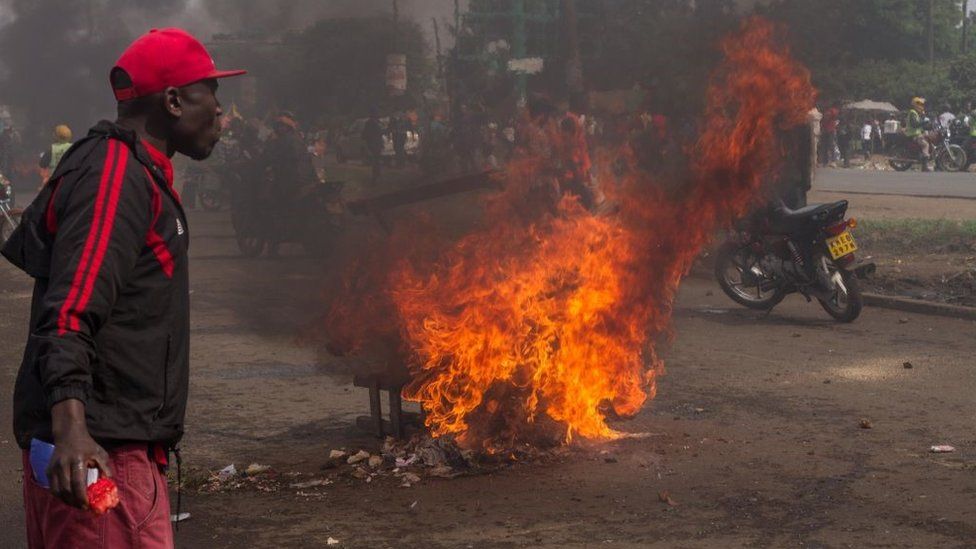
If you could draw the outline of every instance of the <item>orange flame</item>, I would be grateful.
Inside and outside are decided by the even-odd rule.
[[[488,201],[484,226],[435,255],[433,262],[401,258],[390,265],[385,283],[392,306],[387,312],[397,323],[403,343],[413,359],[413,380],[403,395],[422,404],[433,436],[453,435],[464,446],[492,451],[508,449],[519,443],[562,442],[578,438],[612,438],[618,434],[606,424],[608,415],[632,416],[655,394],[656,378],[664,370],[651,342],[668,331],[672,305],[681,278],[712,235],[754,204],[765,177],[776,167],[776,131],[802,123],[815,98],[808,74],[775,39],[773,25],[753,18],[723,44],[725,60],[710,85],[703,132],[693,153],[695,164],[677,199],[638,170],[611,171],[609,159],[593,163],[608,194],[620,207],[615,215],[595,216],[567,197],[545,214],[532,206],[534,194],[553,171],[551,159],[531,154],[512,163],[505,174],[505,190]],[[570,146],[558,132],[551,131],[552,152]]]

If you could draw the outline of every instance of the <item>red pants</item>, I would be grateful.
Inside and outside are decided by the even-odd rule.
[[[71,507],[55,497],[46,489],[38,485],[32,474],[27,451],[23,452],[24,474],[23,484],[28,546],[32,549],[62,549],[87,548],[110,549],[139,548],[174,548],[168,491],[165,475],[158,464],[150,458],[147,444],[129,444],[109,451],[114,480],[118,487],[120,504],[99,518],[89,512]]]

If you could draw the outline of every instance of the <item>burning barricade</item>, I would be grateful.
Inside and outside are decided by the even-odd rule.
[[[507,454],[520,447],[550,448],[578,439],[614,439],[622,435],[608,424],[609,419],[634,416],[655,393],[657,379],[665,369],[653,342],[668,336],[673,302],[682,277],[714,234],[759,202],[766,177],[777,168],[777,131],[803,123],[815,97],[808,74],[779,42],[773,25],[755,18],[722,44],[725,57],[708,90],[701,132],[683,181],[660,184],[648,173],[634,167],[626,150],[593,163],[607,198],[615,204],[614,215],[594,215],[577,196],[567,193],[547,204],[538,193],[553,181],[550,159],[528,150],[513,160],[505,172],[494,176],[501,190],[485,198],[483,216],[475,229],[458,238],[448,238],[416,218],[392,228],[389,240],[342,278],[342,288],[334,289],[326,329],[331,350],[353,354],[381,341],[389,344],[385,363],[402,365],[408,375],[401,396],[420,403],[429,440],[462,456]],[[559,147],[573,146],[556,135],[549,137]]]

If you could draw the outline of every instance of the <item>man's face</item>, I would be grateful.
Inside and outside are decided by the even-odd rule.
[[[176,151],[195,160],[203,160],[210,156],[221,135],[221,121],[222,111],[220,103],[216,97],[217,81],[212,79],[195,83],[178,89],[179,105],[176,109],[170,104],[170,112],[178,117],[172,128],[172,142]]]

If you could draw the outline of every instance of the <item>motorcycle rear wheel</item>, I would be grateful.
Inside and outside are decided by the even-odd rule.
[[[817,298],[822,307],[830,316],[839,321],[849,323],[858,318],[863,307],[863,296],[856,276],[851,271],[839,270],[844,289],[835,288],[833,296],[828,300]],[[832,264],[829,268],[831,276],[839,272]]]
[[[731,299],[741,305],[754,310],[770,310],[782,301],[788,293],[784,288],[782,282],[771,279],[758,279],[750,269],[754,266],[750,262],[745,249],[726,244],[717,253],[714,270],[716,279],[724,293]]]

